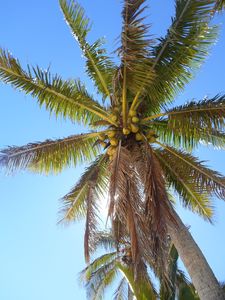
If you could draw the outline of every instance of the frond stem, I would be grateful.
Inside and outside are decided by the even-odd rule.
[[[174,111],[163,113],[158,114],[147,117],[142,120],[142,124],[143,123],[147,122],[153,119],[157,119],[157,118],[171,115],[175,115],[185,113],[198,112],[205,111],[209,111],[225,109],[225,106],[221,106],[219,107],[199,108],[186,110]]]

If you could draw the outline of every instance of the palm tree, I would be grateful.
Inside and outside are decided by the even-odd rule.
[[[224,299],[220,286],[197,245],[186,228],[177,215],[167,195],[166,188],[174,189],[180,196],[184,205],[210,221],[212,215],[211,198],[215,195],[224,200],[225,192],[225,181],[222,175],[208,168],[189,152],[201,142],[219,147],[224,145],[225,95],[217,96],[196,102],[192,101],[182,106],[169,108],[169,104],[191,78],[194,68],[198,67],[207,55],[209,46],[215,41],[217,28],[210,25],[215,0],[176,0],[176,12],[166,36],[155,42],[149,36],[149,27],[144,21],[145,0],[124,0],[122,15],[123,25],[121,36],[121,45],[117,50],[121,62],[117,66],[105,51],[102,38],[91,44],[86,39],[91,28],[89,19],[85,15],[84,11],[76,2],[60,0],[61,8],[68,23],[86,58],[86,70],[102,97],[101,101],[95,100],[80,80],[64,80],[58,75],[52,75],[47,71],[29,66],[25,71],[19,61],[6,51],[0,50],[0,79],[37,98],[39,104],[54,114],[89,126],[92,131],[62,139],[33,143],[20,147],[9,147],[1,151],[0,164],[11,171],[27,168],[36,172],[59,172],[67,166],[75,166],[80,162],[94,160],[79,181],[63,199],[62,220],[68,222],[81,217],[86,217],[84,244],[86,261],[88,261],[93,247],[98,226],[98,206],[108,187],[110,198],[108,215],[110,219],[116,243],[128,236],[131,242],[131,251],[135,277],[142,272],[143,266],[142,261],[155,263],[158,268],[164,268],[168,246],[167,238],[168,232],[189,273],[195,287],[201,299]]]

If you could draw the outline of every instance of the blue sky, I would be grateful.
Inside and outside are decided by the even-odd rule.
[[[1,248],[0,261],[0,299],[7,300],[38,300],[85,299],[84,290],[78,285],[77,274],[84,267],[83,250],[83,224],[76,224],[66,228],[57,226],[57,213],[60,206],[58,199],[68,192],[79,177],[83,169],[80,167],[76,169],[71,168],[56,176],[35,175],[27,172],[19,172],[12,176],[6,176],[4,172],[0,172],[0,244]],[[65,78],[78,77],[87,82],[84,72],[84,63],[81,54],[64,21],[57,0],[43,0],[35,1],[23,0],[13,1],[2,1],[0,13],[0,46],[8,49],[25,64],[30,63],[47,68],[50,64],[52,73],[59,73]],[[81,132],[82,128],[75,126],[68,121],[57,120],[44,110],[39,108],[36,100],[0,83],[0,124],[1,128],[0,143],[0,148],[10,145],[21,145],[34,141],[40,141],[50,138],[62,137]],[[225,246],[224,239],[225,217],[225,204],[220,200],[215,199],[215,225],[211,226],[192,214],[178,207],[185,224],[192,225],[190,229],[204,253],[219,280],[225,280]],[[224,16],[219,16],[218,21],[222,24],[219,42],[212,48],[211,54],[192,82],[187,87],[185,91],[178,97],[177,102],[184,102],[193,98],[201,99],[206,95],[211,96],[225,92],[224,72],[225,66],[224,50],[225,46],[225,31]],[[119,35],[121,22],[120,13],[121,1],[117,0],[80,0],[93,22],[93,27],[91,39],[101,36],[105,36],[108,42],[108,48],[111,53],[116,47],[115,38]],[[164,6],[159,8],[159,1],[152,0],[149,11],[149,20],[152,24],[151,31],[154,37],[158,37],[164,34],[173,13],[173,0],[161,1]],[[202,147],[195,152],[204,160],[209,161],[209,165],[225,174],[225,152]],[[88,81],[89,88],[93,91],[92,84]]]

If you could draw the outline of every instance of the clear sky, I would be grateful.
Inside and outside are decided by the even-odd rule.
[[[84,230],[82,224],[76,224],[67,228],[57,226],[57,213],[60,206],[58,199],[68,192],[81,174],[83,168],[71,168],[56,176],[35,175],[27,172],[19,172],[12,176],[7,176],[1,171],[0,176],[0,279],[0,300],[38,300],[85,299],[84,290],[78,285],[77,274],[84,267],[83,250],[83,236]],[[37,1],[25,0],[0,1],[0,46],[8,49],[25,64],[30,63],[46,68],[50,65],[52,73],[60,73],[64,78],[79,77],[85,81],[84,64],[81,54],[64,21],[57,0],[41,0]],[[48,138],[58,138],[81,132],[82,128],[61,120],[56,121],[54,117],[49,118],[49,113],[39,108],[36,100],[0,83],[0,148],[10,145],[22,145],[34,141],[42,141]],[[225,204],[220,200],[215,199],[215,225],[211,226],[192,214],[177,208],[186,224],[191,225],[190,229],[204,253],[219,280],[225,280],[225,244],[224,240],[225,218]],[[219,42],[213,47],[207,61],[196,75],[194,79],[176,101],[183,102],[194,98],[201,99],[206,95],[213,96],[219,93],[225,93],[225,81],[224,77],[225,61],[225,31],[224,16],[219,16],[218,21],[222,24]],[[109,51],[113,51],[116,47],[115,38],[119,35],[121,22],[120,13],[121,0],[80,0],[94,24],[91,39],[101,36],[106,36]],[[149,21],[153,24],[151,30],[154,38],[164,34],[173,13],[173,1],[169,0],[153,1],[148,1],[150,5],[149,14]],[[195,151],[201,158],[209,161],[209,165],[225,174],[225,151],[202,148]],[[91,83],[87,82],[89,87],[93,91]]]

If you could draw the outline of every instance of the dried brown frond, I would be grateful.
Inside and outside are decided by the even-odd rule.
[[[87,205],[86,222],[85,226],[84,245],[84,252],[86,263],[90,263],[90,253],[94,247],[95,245],[95,237],[98,231],[97,226],[97,218],[98,208],[96,203],[94,185],[94,180],[93,183],[89,185],[89,189],[87,199]]]
[[[171,205],[168,199],[165,187],[164,178],[161,168],[158,161],[153,152],[151,147],[147,143],[140,146],[136,146],[133,148],[132,155],[133,161],[142,185],[143,193],[143,219],[141,231],[145,233],[143,237],[147,240],[144,245],[147,251],[145,251],[147,260],[153,260],[159,267],[165,264],[165,260],[168,246],[167,221],[174,221],[171,212]],[[151,254],[149,258],[149,250]]]
[[[128,235],[130,239],[131,246],[132,260],[136,270],[137,271],[141,255],[140,254],[138,224],[138,203],[141,201],[138,199],[139,195],[136,191],[137,182],[135,173],[133,169],[131,155],[130,151],[126,147],[121,146],[114,158],[111,164],[110,171],[111,171],[110,190],[110,197],[109,216],[111,217],[114,229],[115,237],[117,243],[119,242],[118,238],[121,239],[124,235]],[[121,228],[122,223],[126,228]]]

